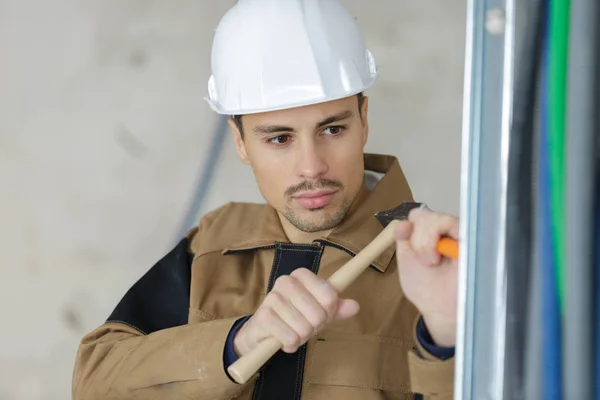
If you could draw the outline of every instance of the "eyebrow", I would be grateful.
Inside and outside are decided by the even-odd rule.
[[[323,120],[316,125],[316,128],[320,128],[322,127],[333,123],[342,121],[350,118],[353,116],[353,112],[349,110],[347,110],[331,116]]]
[[[259,125],[253,128],[253,132],[257,135],[289,132],[295,132],[295,129],[291,127],[282,125]],[[325,126],[333,123],[342,121],[350,118],[354,115],[352,111],[348,110],[330,116],[324,119],[316,124],[316,128],[321,128]]]

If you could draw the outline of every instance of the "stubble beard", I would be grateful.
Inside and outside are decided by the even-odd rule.
[[[327,210],[331,205],[307,211],[313,215],[306,217],[299,216],[288,204],[285,209],[283,215],[292,225],[301,231],[307,233],[313,233],[332,229],[338,226],[346,216],[351,205],[351,202],[346,199],[344,199],[337,209],[332,213]]]

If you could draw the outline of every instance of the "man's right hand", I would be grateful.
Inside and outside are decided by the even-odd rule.
[[[253,316],[240,328],[234,339],[234,349],[238,356],[243,356],[263,340],[269,337],[274,338],[283,344],[283,351],[287,353],[294,353],[307,341],[327,323],[334,320],[342,320],[353,316],[359,312],[359,305],[355,300],[347,299],[340,299],[334,289],[326,282],[306,268],[300,268],[288,275],[279,277],[261,305]]]

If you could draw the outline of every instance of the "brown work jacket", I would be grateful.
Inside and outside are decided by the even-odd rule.
[[[228,334],[236,321],[255,312],[278,277],[300,267],[308,268],[325,280],[383,230],[373,214],[412,199],[411,191],[395,157],[366,154],[364,169],[385,175],[373,187],[363,186],[344,221],[327,236],[310,244],[292,244],[286,237],[275,210],[270,205],[230,203],[206,215],[181,243],[147,272],[126,294],[105,323],[83,338],[79,347],[73,377],[73,395],[75,400],[110,399],[196,399],[311,400],[452,399],[454,366],[453,358],[442,362],[426,351],[416,339],[417,310],[402,293],[398,279],[394,245],[384,252],[342,295],[360,302],[360,312],[352,318],[329,325],[294,354],[278,353],[245,385],[236,384],[228,377],[224,365],[224,350]]]

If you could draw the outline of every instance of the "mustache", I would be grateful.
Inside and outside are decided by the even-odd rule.
[[[343,189],[344,187],[342,183],[336,180],[326,179],[321,179],[315,182],[305,181],[299,184],[290,187],[283,193],[287,196],[292,196],[296,193],[302,191],[307,191],[311,190],[332,188],[339,189]]]

